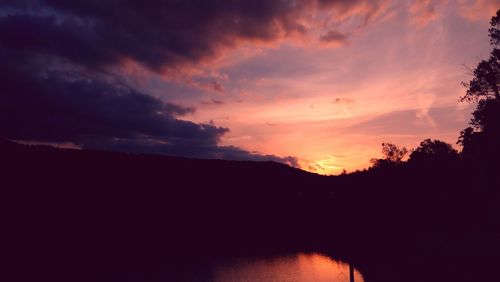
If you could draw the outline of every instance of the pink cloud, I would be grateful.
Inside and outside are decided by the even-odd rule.
[[[436,11],[436,6],[446,1],[424,0],[418,0],[420,1],[415,1],[410,5],[409,9],[411,16],[411,22],[415,25],[422,27],[437,19],[438,15]]]
[[[470,20],[474,20],[474,21],[487,19],[489,20],[496,12],[500,7],[500,1],[496,0],[459,0],[459,9],[460,15]]]
[[[326,45],[335,46],[342,46],[347,44],[347,40],[348,36],[346,34],[336,30],[330,30],[325,34],[321,36],[320,37],[320,42]]]

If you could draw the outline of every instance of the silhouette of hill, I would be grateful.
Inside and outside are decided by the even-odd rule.
[[[377,167],[365,171],[333,177],[320,176],[274,162],[249,162],[189,159],[185,158],[52,148],[47,146],[29,146],[1,140],[0,147],[3,194],[8,265],[18,282],[41,277],[55,281],[184,281],[177,270],[183,266],[230,256],[246,256],[308,251],[319,251],[352,263],[364,274],[367,281],[479,281],[495,277],[500,254],[497,203],[488,204],[493,198],[489,188],[499,183],[498,178],[470,177],[473,172],[465,162],[432,159],[433,166],[426,163],[422,154],[431,150],[418,150],[417,161]],[[164,269],[166,264],[171,270],[159,276],[158,269]],[[448,148],[429,140],[425,144]],[[143,280],[132,274],[147,273]]]
[[[228,255],[269,251],[269,245],[265,241],[277,243],[272,249],[283,250],[296,243],[292,239],[288,243],[286,234],[293,233],[296,226],[304,226],[309,220],[301,212],[300,205],[303,197],[313,197],[314,193],[305,188],[322,181],[322,177],[280,164],[271,162],[242,162],[215,160],[200,160],[171,157],[52,148],[47,146],[31,146],[16,144],[5,140],[0,142],[0,154],[2,158],[2,180],[13,239],[13,256],[20,260],[28,259],[48,272],[46,263],[58,268],[54,274],[65,268],[73,281],[82,271],[70,270],[72,265],[91,263],[95,266],[111,264],[116,265],[153,265],[157,259],[167,254],[173,257]],[[65,257],[72,257],[77,262],[68,262]]]

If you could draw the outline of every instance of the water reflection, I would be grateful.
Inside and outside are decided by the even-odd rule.
[[[333,260],[326,256],[319,254],[309,254],[299,253],[299,254],[280,257],[255,259],[240,259],[228,261],[215,266],[213,274],[213,281],[218,282],[233,282],[237,281],[242,282],[259,281],[266,282],[277,281],[300,282],[319,282],[323,281],[336,282],[349,282],[349,265]],[[361,274],[355,270],[354,273],[354,282],[363,281]]]

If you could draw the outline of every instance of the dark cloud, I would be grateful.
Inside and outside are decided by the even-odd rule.
[[[179,156],[201,158],[221,159],[247,161],[271,161],[283,163],[295,167],[299,167],[298,158],[289,156],[287,157],[280,157],[273,155],[263,155],[256,152],[250,152],[234,146],[215,146],[212,144],[201,144],[197,142],[191,144],[182,140],[175,140],[170,143],[165,143],[161,140],[135,139],[120,139],[117,138],[103,142],[94,141],[83,146],[83,148],[88,148],[113,151],[153,154],[161,154],[173,156]]]
[[[193,156],[247,159],[272,159],[294,164],[292,159],[281,159],[274,156],[263,156],[236,148],[218,146],[219,138],[229,130],[210,124],[198,124],[177,118],[190,113],[195,109],[163,102],[131,87],[110,71],[109,67],[121,67],[128,59],[155,71],[187,65],[194,65],[215,57],[228,48],[234,48],[241,42],[269,42],[307,33],[307,18],[313,9],[334,9],[342,13],[364,10],[367,16],[375,11],[377,6],[370,1],[282,0],[226,0],[200,1],[158,0],[143,1],[123,0],[106,1],[90,0],[75,1],[57,0],[18,0],[0,2],[0,81],[2,88],[0,95],[0,135],[13,139],[58,142],[72,142],[84,148],[92,147]],[[322,37],[322,41],[344,41],[347,35],[331,31]],[[207,85],[213,91],[224,92],[223,85],[217,81]]]
[[[1,119],[0,130],[3,135],[15,139],[32,139],[37,140],[85,143],[87,139],[138,138],[154,138],[169,142],[173,140],[201,140],[210,144],[215,144],[220,136],[229,130],[204,123],[200,125],[174,118],[194,112],[194,109],[163,102],[130,87],[113,78],[106,78],[60,69],[51,69],[50,65],[37,65],[34,61],[30,64],[17,65],[16,57],[22,56],[17,51],[9,52],[0,48],[1,73],[2,91],[0,95],[0,115]]]
[[[243,1],[189,1],[167,0],[133,1],[129,0],[117,1],[107,1],[87,0],[83,1],[47,0],[22,0],[3,4],[4,11],[8,7],[17,9],[17,14],[2,19],[2,44],[24,48],[35,48],[41,52],[59,55],[78,63],[93,67],[99,67],[118,63],[125,58],[133,59],[155,70],[160,70],[166,66],[174,66],[185,63],[194,63],[217,55],[221,48],[234,46],[237,40],[258,41],[270,41],[285,35],[295,33],[302,33],[306,30],[297,20],[302,12],[301,6],[310,5],[309,1],[269,1],[265,0]]]
[[[99,142],[95,140],[84,145],[82,148],[86,148],[113,151],[128,152],[144,154],[159,154],[163,155],[215,159],[220,159],[246,161],[271,161],[283,163],[295,167],[299,167],[298,159],[292,156],[280,157],[273,155],[263,155],[256,152],[250,152],[234,146],[215,146],[212,144],[189,143],[184,140],[177,140],[171,143],[166,143],[161,140],[135,139],[113,139],[103,142]]]
[[[125,59],[131,59],[157,71],[182,64],[196,63],[216,56],[226,48],[234,47],[241,41],[269,42],[295,34],[304,34],[308,31],[304,23],[313,9],[335,9],[339,14],[360,13],[368,17],[379,9],[378,1],[353,0],[306,0],[302,1],[288,0],[192,0],[188,1],[170,0],[151,0],[147,1],[129,0],[102,1],[98,0],[19,0],[1,2],[0,10],[12,15],[2,19],[0,37],[1,44],[23,48],[35,48],[40,52],[57,55],[86,66],[96,68],[120,63]],[[324,42],[345,42],[346,35],[337,31],[331,31],[320,38]]]
[[[193,108],[163,102],[131,87],[116,77],[99,73],[88,73],[71,64],[67,65],[51,58],[26,49],[9,49],[0,47],[0,82],[2,86],[0,93],[0,136],[10,139],[29,141],[61,143],[70,142],[82,148],[87,148],[196,157],[256,160],[271,160],[296,165],[293,158],[284,158],[256,154],[238,148],[218,146],[218,141],[229,129],[216,126],[212,124],[198,124],[176,118],[194,112]]]
[[[0,135],[9,139],[51,142],[71,142],[83,148],[103,149],[107,150],[174,155],[207,158],[219,158],[243,160],[271,160],[296,165],[295,159],[290,157],[282,158],[270,155],[261,155],[233,147],[217,146],[218,141],[229,129],[216,126],[212,124],[199,124],[178,119],[175,117],[193,113],[194,109],[163,102],[130,87],[116,79],[86,74],[52,66],[48,64],[39,64],[37,60],[27,61],[20,65],[17,58],[29,58],[25,51],[15,51],[2,48],[0,52],[0,79],[2,86],[0,97]]]
[[[325,34],[320,37],[320,41],[324,43],[347,44],[347,36],[346,34],[335,30],[332,30]]]
[[[0,18],[0,46],[13,49],[24,50],[35,53],[39,56],[44,55],[49,55],[56,56],[68,59],[75,63],[91,67],[99,67],[115,63],[120,59],[120,54],[106,48],[106,42],[98,36],[90,25],[79,23],[72,19],[67,19],[58,24],[56,16],[36,16],[25,14],[10,15]]]

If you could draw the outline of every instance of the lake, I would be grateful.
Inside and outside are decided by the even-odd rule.
[[[318,253],[297,253],[293,254],[262,257],[248,257],[200,260],[195,258],[182,258],[174,259],[170,263],[157,265],[149,270],[132,269],[106,272],[103,277],[103,281],[162,281],[197,282],[327,282],[349,282],[349,265]],[[354,282],[364,282],[363,276],[354,268]]]
[[[276,281],[299,282],[320,282],[324,281],[335,282],[349,282],[349,265],[345,263],[336,261],[324,255],[315,253],[299,253],[297,254],[284,256],[261,258],[248,258],[234,259],[213,265],[211,281],[218,282],[246,282],[255,281],[272,282]],[[355,282],[364,281],[362,275],[355,269],[354,274]]]

